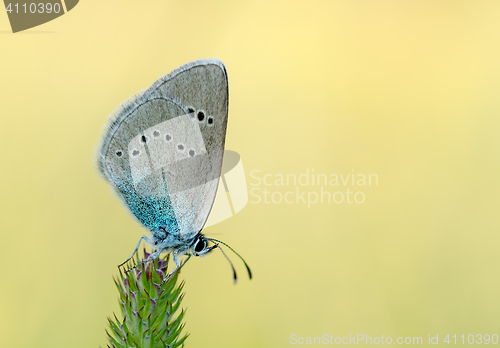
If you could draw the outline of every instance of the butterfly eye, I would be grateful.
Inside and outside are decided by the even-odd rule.
[[[165,137],[166,141],[169,142],[172,140],[172,136],[169,134],[168,133]]]
[[[160,132],[158,130],[154,130],[153,132],[153,136],[157,138],[158,137],[160,136]]]
[[[199,239],[195,247],[195,252],[199,253],[201,252],[205,249],[206,245],[207,244],[205,240],[203,240]]]
[[[194,149],[190,149],[189,151],[189,155],[192,157],[194,157],[195,153],[195,150]]]
[[[147,138],[145,135],[142,135],[141,139],[142,143],[146,143],[148,139]]]
[[[184,149],[184,144],[180,143],[177,145],[177,147],[179,151],[183,151]]]
[[[122,157],[123,154],[122,151],[117,151],[116,154],[117,157]]]

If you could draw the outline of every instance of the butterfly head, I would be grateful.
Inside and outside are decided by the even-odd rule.
[[[195,236],[190,246],[189,253],[194,256],[203,256],[207,254],[217,247],[217,245],[209,246],[208,245],[208,241],[205,237],[205,236],[200,233]]]
[[[190,245],[189,254],[196,256],[203,256],[207,254],[216,248],[220,250],[229,263],[231,267],[233,274],[233,279],[236,284],[237,279],[237,275],[234,267],[231,261],[227,256],[223,250],[220,245],[224,245],[232,251],[242,260],[245,265],[247,269],[250,280],[252,278],[252,274],[247,264],[241,256],[228,245],[222,241],[211,238],[206,238],[202,233],[198,233],[193,239]],[[208,242],[214,243],[212,244],[214,245],[208,246]]]

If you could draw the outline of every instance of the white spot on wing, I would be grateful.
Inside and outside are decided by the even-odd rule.
[[[145,135],[152,135],[155,130],[159,131],[162,134],[166,134],[164,141],[162,136],[158,138],[150,137],[148,144],[148,149],[151,157],[151,161],[155,169],[163,168],[178,161],[191,157],[188,151],[183,151],[186,147],[195,150],[196,154],[203,154],[207,152],[198,122],[191,122],[188,115],[184,115],[176,117],[158,124],[144,131]],[[178,145],[182,145],[182,149],[178,149]],[[175,138],[175,142],[171,141]],[[172,137],[169,139],[169,135]]]

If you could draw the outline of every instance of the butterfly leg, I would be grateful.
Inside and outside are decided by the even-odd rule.
[[[127,273],[138,267],[143,264],[153,260],[159,257],[161,250],[158,250],[154,252],[146,259],[144,259],[139,262],[134,266],[126,270],[125,273]]]
[[[135,255],[139,248],[143,238],[144,239],[149,243],[151,244],[151,243],[148,237],[144,235],[143,234],[140,238],[138,243],[132,254],[132,255],[119,265],[118,264],[118,268],[125,264],[126,263]]]
[[[181,264],[181,263],[178,257],[177,258],[177,254],[174,250],[173,254],[173,258],[176,265],[176,268],[172,271],[166,275],[161,284],[163,284],[167,281],[168,281],[171,276],[182,267],[186,264],[186,262],[190,259],[191,255],[188,255],[188,256],[185,261]]]

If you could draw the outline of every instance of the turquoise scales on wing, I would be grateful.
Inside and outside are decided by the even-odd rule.
[[[162,227],[171,233],[178,234],[179,230],[173,207],[169,198],[168,194],[164,197],[156,197],[139,195],[131,185],[132,179],[117,183],[117,187],[131,211],[144,226],[151,230],[156,230]]]

